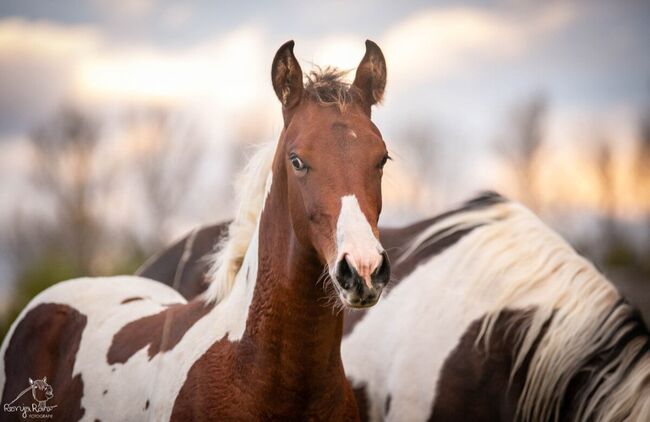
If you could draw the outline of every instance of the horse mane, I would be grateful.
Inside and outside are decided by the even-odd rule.
[[[569,244],[522,205],[488,193],[443,216],[417,238],[405,253],[411,254],[440,237],[472,227],[471,240],[460,241],[452,247],[459,253],[445,255],[448,260],[443,266],[450,271],[444,275],[448,280],[465,280],[478,297],[491,298],[492,307],[484,318],[475,345],[484,347],[487,355],[497,319],[509,309],[525,309],[528,320],[519,327],[510,376],[511,382],[518,371],[527,363],[524,386],[517,405],[517,421],[559,420],[566,395],[577,383],[583,385],[574,397],[573,420],[650,420],[650,337],[647,329],[635,310],[622,298],[614,286],[588,261],[579,255]]]
[[[242,265],[244,257],[256,229],[258,219],[263,207],[266,193],[269,187],[271,170],[275,149],[275,143],[270,143],[260,147],[251,158],[242,172],[237,176],[235,184],[235,193],[236,213],[233,221],[229,224],[227,233],[215,248],[218,252],[214,253],[211,258],[211,263],[207,279],[211,281],[203,297],[206,302],[217,302],[223,300],[230,292],[234,286],[235,278]]]
[[[306,75],[306,82],[304,90],[306,97],[324,106],[336,106],[341,111],[358,99],[358,91],[343,79],[348,72],[337,68],[328,66],[323,68],[314,65],[314,69]]]
[[[581,256],[562,238],[548,227],[531,212],[520,204],[509,203],[509,217],[487,227],[472,248],[483,248],[477,267],[485,269],[486,265],[494,267],[478,280],[479,288],[488,289],[495,276],[502,278],[502,288],[497,294],[495,305],[483,321],[477,344],[482,341],[486,348],[499,315],[510,307],[528,303],[531,317],[518,334],[518,344],[513,352],[514,362],[510,376],[510,382],[528,358],[528,367],[522,392],[517,405],[517,418],[525,421],[558,420],[568,392],[574,393],[572,420],[614,421],[626,419],[647,421],[650,416],[650,404],[644,398],[650,394],[650,361],[648,332],[635,310],[620,295],[616,288],[591,263]],[[583,384],[578,391],[571,391],[576,382]]]

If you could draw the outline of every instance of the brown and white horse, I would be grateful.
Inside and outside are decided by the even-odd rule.
[[[369,420],[494,421],[650,421],[650,335],[639,315],[621,296],[615,286],[524,206],[495,195],[486,195],[438,218],[424,226],[391,257],[401,280],[377,306],[367,312],[342,343],[342,355],[346,372],[354,387],[364,389]],[[377,329],[383,330],[380,342],[375,335]]]
[[[393,287],[377,306],[345,315],[342,355],[346,373],[355,388],[362,420],[425,421],[544,421],[551,420],[650,421],[650,337],[646,326],[608,280],[527,209],[492,192],[473,199],[461,207],[401,229],[380,229],[380,238],[392,261]],[[175,281],[186,294],[205,289],[202,282],[207,260],[203,259],[225,226],[217,225],[198,230],[146,264],[141,271],[170,284]]]
[[[389,278],[389,263],[377,236],[377,222],[381,209],[381,176],[388,155],[380,133],[370,119],[370,108],[382,98],[387,73],[382,52],[369,40],[352,85],[340,81],[340,75],[329,70],[312,74],[306,85],[290,41],[279,49],[272,64],[272,85],[282,104],[284,127],[276,148],[262,150],[251,162],[239,190],[239,205],[210,288],[189,302],[170,287],[148,279],[128,276],[98,279],[79,279],[59,283],[35,297],[17,318],[1,346],[0,393],[3,403],[14,398],[29,377],[46,375],[56,393],[54,416],[57,420],[297,420],[357,420],[358,412],[353,393],[344,375],[340,354],[343,318],[332,306],[367,307],[376,303]],[[324,273],[331,282],[323,284]]]

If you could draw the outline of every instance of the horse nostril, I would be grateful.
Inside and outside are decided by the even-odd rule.
[[[375,270],[372,274],[371,277],[373,284],[377,284],[383,286],[387,284],[390,278],[390,264],[388,256],[385,250],[382,254],[382,259],[381,263]]]
[[[347,289],[351,289],[355,276],[355,272],[348,262],[348,260],[344,256],[339,262],[337,266],[336,276],[342,288]]]

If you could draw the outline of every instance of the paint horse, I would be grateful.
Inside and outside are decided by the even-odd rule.
[[[97,279],[80,279],[59,283],[35,297],[18,317],[2,345],[0,369],[1,400],[16,396],[17,389],[31,373],[46,374],[57,393],[54,419],[67,420],[357,420],[359,416],[353,392],[344,375],[340,354],[343,316],[332,307],[345,306],[360,308],[375,305],[391,275],[387,256],[377,237],[377,222],[381,209],[381,178],[388,155],[380,133],[370,119],[371,107],[382,98],[386,79],[386,64],[380,48],[369,40],[352,84],[344,83],[332,69],[312,74],[306,84],[291,41],[280,47],[272,63],[272,85],[282,105],[284,124],[277,147],[263,149],[250,163],[246,176],[238,187],[239,206],[211,288],[189,302],[170,287],[148,279],[128,276]],[[235,268],[230,257],[234,254],[242,258]],[[330,282],[320,283],[326,273]]]
[[[545,421],[549,420],[650,421],[650,334],[638,314],[596,269],[524,207],[493,193],[485,193],[458,208],[406,227],[380,229],[380,238],[392,261],[392,290],[373,308],[346,314],[342,355],[346,373],[355,390],[362,420],[425,421]],[[209,268],[210,246],[228,229],[224,223],[198,230],[146,263],[140,271],[177,286],[188,294],[205,289],[202,272]]]

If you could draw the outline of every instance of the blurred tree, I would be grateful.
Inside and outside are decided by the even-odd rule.
[[[178,212],[191,189],[204,153],[204,140],[196,127],[192,125],[182,125],[174,116],[170,110],[163,108],[154,108],[132,112],[127,118],[127,125],[131,126],[129,131],[134,138],[130,139],[137,151],[136,168],[143,185],[144,201],[148,211],[148,224],[151,228],[144,246],[145,250],[154,251],[164,246],[169,240],[169,223]]]
[[[513,114],[512,126],[508,135],[497,144],[498,151],[509,161],[515,176],[519,199],[534,211],[539,211],[539,202],[535,184],[535,162],[538,152],[544,141],[546,120],[548,104],[545,94],[536,94],[517,107]]]
[[[413,197],[409,202],[424,210],[436,208],[435,200],[441,198],[432,198],[431,195],[435,195],[440,190],[441,186],[439,178],[445,171],[440,171],[439,162],[441,150],[441,146],[437,139],[436,131],[430,123],[423,121],[409,123],[406,128],[400,136],[402,141],[406,147],[405,149],[408,156],[408,169],[418,182],[412,191]]]
[[[650,255],[650,106],[644,110],[640,120],[638,142],[635,157],[634,169],[636,182],[637,195],[646,214],[646,253]],[[647,267],[650,269],[650,262]]]
[[[594,159],[595,165],[598,171],[600,186],[601,199],[600,200],[603,213],[603,245],[613,245],[621,242],[616,222],[617,214],[617,199],[615,182],[614,149],[607,138],[601,137],[597,143],[594,152]]]
[[[5,230],[5,240],[9,257],[16,275],[9,310],[0,320],[0,336],[4,336],[11,323],[31,298],[49,286],[59,281],[93,273],[92,261],[99,246],[100,226],[98,216],[93,211],[92,202],[95,186],[92,165],[95,150],[99,141],[98,123],[87,114],[67,105],[61,109],[50,119],[35,128],[30,136],[33,158],[31,165],[31,177],[34,184],[42,193],[42,197],[30,198],[29,204],[17,204],[14,212],[12,225]]]
[[[30,138],[34,153],[33,173],[35,182],[44,192],[53,205],[55,224],[51,227],[50,240],[67,249],[67,253],[73,261],[73,265],[80,274],[92,274],[92,262],[99,242],[100,226],[97,215],[92,210],[92,201],[95,187],[92,172],[92,164],[95,150],[99,141],[99,129],[96,120],[80,110],[69,106],[61,109],[52,119],[37,127],[32,133]]]

